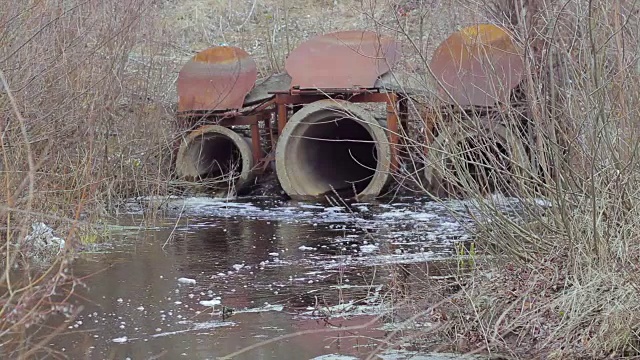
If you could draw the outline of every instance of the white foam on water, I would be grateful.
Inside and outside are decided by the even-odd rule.
[[[362,305],[357,305],[352,301],[331,306],[322,306],[306,310],[299,315],[315,317],[317,316],[328,317],[338,317],[360,315],[378,315],[383,314],[392,309],[384,304]],[[375,296],[368,300],[375,301]]]
[[[199,304],[203,306],[212,307],[214,307],[221,304],[221,299],[219,298],[220,297],[209,300],[205,300],[199,301]]]
[[[368,245],[361,245],[360,248],[360,252],[363,253],[372,253],[380,249],[379,248],[379,247],[375,245],[371,244],[366,244]]]
[[[234,310],[234,313],[256,313],[267,312],[271,311],[280,312],[284,310],[284,306],[282,305],[276,305],[266,304],[262,307],[256,308],[250,308],[244,309]]]
[[[387,212],[380,214],[375,215],[375,218],[381,219],[400,218],[404,218],[409,214],[411,214],[411,212],[401,211],[389,211],[391,212]]]
[[[245,265],[243,264],[236,264],[232,265],[232,268],[236,271],[238,271],[245,267]]]
[[[212,329],[224,327],[235,326],[237,323],[227,321],[223,322],[217,321],[212,321],[199,323],[195,323],[188,321],[180,321],[179,324],[192,324],[189,328],[180,330],[160,332],[158,333],[149,335],[145,337],[130,338],[126,336],[123,336],[112,339],[111,341],[115,343],[127,343],[142,340],[146,341],[151,338],[157,338],[181,334],[196,331],[210,330]],[[157,330],[158,331],[162,330],[159,327]]]
[[[357,266],[378,266],[398,264],[408,264],[419,263],[436,260],[441,260],[448,257],[446,254],[437,254],[432,251],[424,251],[426,252],[414,253],[405,253],[385,254],[369,256],[355,257],[350,256],[334,257],[321,263],[323,268],[326,270]]]
[[[168,336],[190,332],[195,331],[211,330],[216,328],[233,326],[237,324],[233,322],[224,322],[212,321],[210,322],[198,323],[194,323],[191,328],[187,329],[172,331],[163,332],[151,335],[150,337],[155,338]]]
[[[325,206],[324,206],[317,204],[305,204],[303,203],[298,205],[298,207],[302,208],[311,209],[325,209]]]
[[[121,337],[120,337],[112,339],[112,342],[117,343],[124,343],[128,341],[129,340],[127,336],[123,336]]]
[[[460,360],[469,359],[485,359],[485,357],[479,356],[463,356],[463,354],[445,353],[424,353],[402,350],[388,350],[383,353],[377,355],[377,358],[381,360],[455,360],[462,359]]]
[[[196,285],[196,280],[194,279],[182,277],[180,278],[178,278],[177,281],[182,284]]]

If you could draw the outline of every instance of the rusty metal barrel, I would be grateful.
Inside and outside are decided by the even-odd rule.
[[[177,81],[178,103],[178,111],[182,113],[187,112],[217,112],[229,110],[236,110],[242,108],[245,97],[254,86],[257,76],[257,67],[255,61],[242,49],[230,46],[218,46],[209,48],[199,52],[180,70]]]
[[[524,62],[521,49],[514,40],[512,34],[498,26],[490,24],[476,24],[462,29],[452,34],[438,46],[430,62],[430,68],[438,84],[439,94],[444,101],[462,106],[492,106],[499,102],[508,102],[510,91],[519,84],[523,77]]]
[[[434,124],[438,136],[429,144],[424,173],[429,190],[437,196],[459,196],[472,195],[465,192],[482,193],[508,190],[513,182],[521,180],[532,174],[529,155],[522,138],[519,120],[515,120],[508,116],[487,116],[492,112],[497,114],[511,102],[512,92],[522,81],[524,72],[524,62],[521,49],[510,32],[500,27],[490,24],[477,24],[462,29],[450,35],[435,51],[430,63],[430,68],[437,83],[437,93],[441,100],[468,111],[469,117],[446,113],[445,119]],[[492,110],[485,113],[473,109]]]

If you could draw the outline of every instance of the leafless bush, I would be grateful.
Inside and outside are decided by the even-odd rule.
[[[43,221],[56,227],[66,240],[66,249],[73,249],[80,229],[103,216],[120,200],[130,196],[167,191],[163,181],[168,175],[166,157],[171,154],[167,131],[170,115],[167,107],[157,99],[170,82],[160,57],[155,56],[159,51],[157,44],[144,37],[155,24],[151,12],[152,2],[144,0],[110,1],[0,1],[0,102],[0,180],[3,189],[0,193],[0,222],[3,240],[1,250],[3,269],[0,281],[0,335],[3,358],[30,357],[43,346],[54,333],[38,339],[36,328],[48,315],[60,311],[71,317],[76,311],[65,305],[65,296],[58,296],[74,281],[66,271],[69,263],[63,257],[47,270],[33,268],[29,263],[18,263],[26,248],[19,247],[34,221]]]
[[[22,2],[20,6],[7,6],[8,12],[3,12],[2,45],[0,65],[24,123],[22,127],[5,96],[1,98],[4,172],[8,188],[17,202],[24,201],[26,193],[18,186],[29,171],[27,159],[32,158],[34,182],[33,202],[45,206],[41,210],[64,217],[73,217],[79,208],[90,204],[92,211],[97,204],[107,205],[118,197],[136,195],[143,187],[145,193],[161,185],[157,182],[160,166],[161,147],[167,146],[165,130],[169,115],[163,104],[151,98],[164,85],[154,70],[153,46],[140,37],[140,28],[150,25],[147,1],[132,0],[126,2],[92,1],[63,3],[55,2]],[[143,57],[147,66],[139,67],[135,61]]]

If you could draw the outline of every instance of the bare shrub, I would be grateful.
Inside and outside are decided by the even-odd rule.
[[[519,142],[527,149],[528,161],[514,161],[517,171],[502,172],[500,179],[509,179],[499,192],[515,194],[521,199],[520,217],[504,216],[499,209],[499,203],[478,185],[483,182],[467,166],[479,161],[478,155],[465,159],[466,150],[444,151],[458,167],[445,168],[442,178],[476,201],[470,210],[476,217],[477,242],[481,250],[494,256],[469,277],[460,280],[464,293],[450,309],[449,335],[455,336],[458,350],[508,353],[517,357],[583,357],[596,358],[637,354],[640,307],[636,266],[640,254],[638,224],[640,203],[638,199],[638,98],[637,36],[638,30],[637,3],[624,1],[496,1],[467,2],[462,8],[486,14],[486,21],[502,24],[513,32],[524,49],[526,77],[515,95],[517,100],[499,108],[497,123],[506,124],[520,134]],[[470,112],[454,107],[453,111],[442,113],[445,118],[457,116],[452,122],[475,128],[489,118],[485,112]],[[504,168],[503,156],[493,156],[486,167],[495,172]],[[524,117],[526,126],[519,129]]]
[[[171,144],[169,140],[170,109],[161,102],[161,94],[170,84],[157,44],[144,37],[155,24],[151,12],[153,2],[144,0],[108,1],[0,1],[0,184],[0,212],[2,271],[0,278],[0,338],[3,358],[29,358],[42,349],[56,332],[38,335],[37,328],[50,314],[62,312],[71,318],[77,311],[66,305],[68,285],[75,281],[67,271],[68,261],[64,256],[45,269],[36,268],[28,261],[30,248],[23,245],[33,222],[42,221],[57,229],[64,239],[66,250],[73,249],[85,227],[104,216],[125,197],[165,192]]]

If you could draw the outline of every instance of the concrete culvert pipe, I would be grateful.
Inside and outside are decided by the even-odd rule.
[[[291,116],[278,140],[276,151],[276,166],[277,176],[284,191],[294,200],[309,200],[321,198],[325,195],[336,193],[345,198],[355,198],[359,200],[372,199],[379,195],[389,181],[390,155],[391,151],[386,131],[372,115],[358,105],[344,101],[328,99],[308,104]]]
[[[176,173],[182,180],[196,182],[209,188],[236,193],[241,191],[254,180],[253,168],[254,164],[252,153],[251,139],[243,136],[230,129],[217,125],[205,125],[191,132],[182,141],[176,159]]]
[[[441,197],[451,196],[460,197],[473,195],[469,192],[485,194],[497,191],[506,192],[512,192],[515,180],[522,179],[531,174],[530,160],[519,136],[504,125],[488,121],[472,123],[462,121],[449,123],[441,129],[439,135],[429,147],[424,172],[427,188],[432,194]]]

